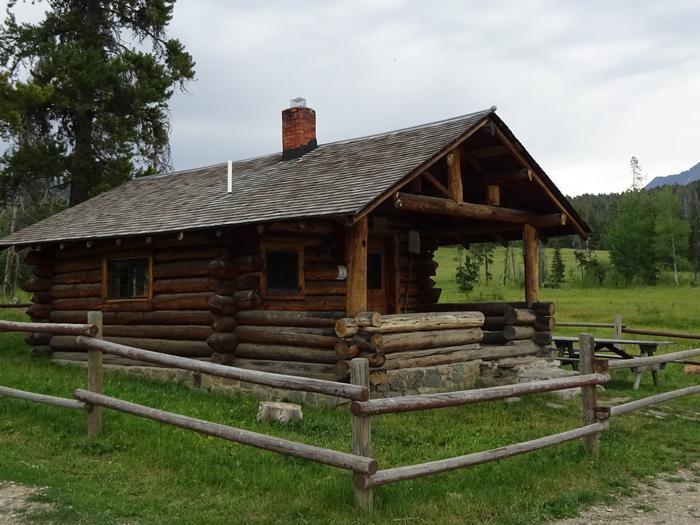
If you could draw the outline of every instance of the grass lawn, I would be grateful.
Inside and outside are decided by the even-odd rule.
[[[85,414],[0,397],[0,479],[47,486],[43,499],[52,503],[54,510],[31,520],[64,523],[456,523],[532,524],[575,514],[581,506],[610,499],[631,489],[637,478],[700,462],[700,424],[681,417],[698,412],[697,396],[669,403],[678,412],[663,421],[638,413],[617,417],[603,436],[599,462],[586,458],[579,441],[465,470],[375,489],[375,513],[370,517],[358,515],[353,508],[350,475],[344,471],[226,442],[106,410],[104,436],[90,442],[85,436]],[[515,404],[500,402],[418,413],[379,416],[372,419],[375,455],[383,468],[459,455],[543,436],[580,425],[580,401],[561,401],[549,395],[536,395]],[[150,381],[114,372],[106,374],[105,393],[124,399],[204,419],[346,451],[350,450],[350,423],[347,409],[304,409],[304,422],[289,428],[255,422],[258,401],[250,395],[213,393]],[[609,321],[619,311],[630,325],[700,332],[700,303],[697,289],[655,287],[640,289],[543,289],[542,298],[556,302],[558,320]],[[0,385],[69,397],[74,388],[86,386],[85,370],[58,366],[45,359],[31,358],[20,334],[0,334]],[[661,372],[661,386],[655,390],[647,373],[638,392],[631,391],[632,371],[617,371],[602,397],[640,397],[698,383],[698,376],[685,375],[677,364]],[[449,253],[443,252],[437,281],[451,301],[520,300],[522,290],[480,287],[467,298],[454,285]],[[23,314],[4,312],[7,318],[22,319]],[[564,406],[560,410],[546,406],[553,401]],[[599,335],[610,335],[610,330],[598,330]],[[575,334],[576,328],[557,332]],[[687,341],[677,348],[693,347]]]

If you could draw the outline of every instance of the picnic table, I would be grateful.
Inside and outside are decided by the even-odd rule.
[[[644,357],[653,356],[659,346],[664,346],[674,344],[670,341],[636,340],[632,339],[606,338],[595,338],[595,352],[605,351],[615,355],[596,355],[596,357],[601,357],[621,359],[631,359],[637,357]],[[556,346],[559,352],[559,356],[562,361],[568,361],[574,369],[578,369],[578,356],[574,348],[574,343],[578,342],[578,338],[569,336],[554,336],[552,339]],[[634,369],[636,375],[634,383],[634,388],[636,391],[639,387],[642,372],[647,370],[651,372],[655,387],[659,385],[658,370],[664,366],[660,365],[647,365]],[[639,346],[639,356],[632,355],[620,347],[624,345]]]

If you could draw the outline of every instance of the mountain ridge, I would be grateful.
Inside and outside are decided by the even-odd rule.
[[[644,189],[650,189],[662,186],[671,185],[686,185],[696,181],[700,180],[700,162],[689,169],[680,173],[672,175],[655,177],[646,185]]]

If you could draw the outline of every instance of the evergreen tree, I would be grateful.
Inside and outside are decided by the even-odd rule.
[[[457,248],[457,267],[455,277],[456,282],[460,291],[467,293],[471,292],[477,283],[479,276],[479,267],[480,265],[479,258],[465,251],[463,247],[459,246]]]
[[[70,204],[77,204],[132,177],[162,169],[169,164],[168,131],[168,103],[175,87],[194,77],[194,62],[180,41],[167,37],[166,31],[172,17],[174,0],[46,0],[46,16],[37,23],[19,23],[12,12],[18,0],[9,0],[6,21],[0,29],[0,66],[6,69],[0,77],[0,93],[4,98],[0,106],[0,135],[11,144],[2,159],[2,197],[6,202],[16,188],[39,177],[48,177],[71,185]]]
[[[690,226],[689,222],[681,217],[679,200],[670,187],[666,186],[657,197],[656,204],[656,213],[654,231],[654,247],[658,260],[672,268],[674,275],[675,286],[679,286],[678,269],[680,262],[684,260],[684,255],[688,252],[689,246]]]
[[[624,284],[629,284],[635,281],[640,281],[647,284],[653,284],[657,278],[657,267],[655,253],[653,248],[654,238],[654,217],[652,201],[646,191],[627,191],[621,197],[616,215],[605,231],[605,239],[610,251],[610,260],[618,275]]]
[[[552,258],[551,272],[550,281],[552,287],[557,288],[561,286],[565,279],[565,274],[566,270],[564,262],[561,255],[561,249],[557,247],[554,251]]]

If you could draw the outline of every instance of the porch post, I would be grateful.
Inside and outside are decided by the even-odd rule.
[[[529,307],[539,301],[539,259],[537,247],[537,242],[538,234],[536,229],[528,224],[524,226],[523,242],[524,254],[524,270],[525,300]]]
[[[367,309],[367,252],[368,230],[368,218],[365,216],[349,227],[346,233],[347,288],[346,295],[346,315],[350,316],[354,316],[358,313]]]

